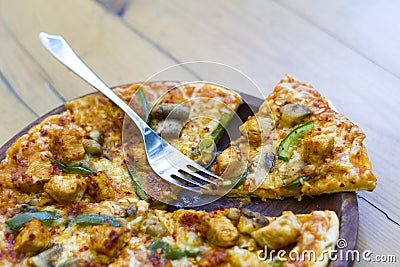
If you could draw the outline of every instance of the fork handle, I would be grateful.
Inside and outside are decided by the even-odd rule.
[[[86,65],[72,49],[66,41],[61,36],[46,34],[48,33],[41,32],[39,36],[42,43],[51,53],[55,57],[63,64],[73,72],[96,89],[102,93],[126,113],[140,129],[142,134],[142,135],[152,129],[145,122],[112,90]]]

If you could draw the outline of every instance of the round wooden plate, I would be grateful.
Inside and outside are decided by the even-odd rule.
[[[196,208],[208,211],[214,210],[220,208],[238,207],[245,208],[270,216],[279,216],[284,211],[290,210],[296,213],[308,213],[314,210],[332,210],[336,212],[339,218],[340,224],[340,234],[339,238],[346,240],[347,246],[338,250],[337,255],[339,256],[337,260],[330,263],[329,267],[352,266],[353,262],[346,261],[341,259],[340,255],[346,255],[347,251],[356,249],[358,230],[358,206],[356,194],[352,192],[342,193],[329,194],[312,197],[303,197],[303,201],[298,201],[293,198],[289,198],[282,200],[268,200],[264,202],[258,199],[253,199],[249,202],[241,205],[242,198],[234,198],[224,197],[212,203]],[[7,142],[0,148],[0,161],[4,159],[7,150],[18,138],[27,133],[29,129],[38,124],[47,117],[56,114],[60,114],[66,110],[65,106],[63,105],[58,107],[31,123]],[[237,113],[243,122],[248,116],[254,114],[262,104],[263,100],[243,93],[240,93],[245,103],[239,108]],[[228,146],[229,142],[228,136],[224,135],[218,144],[218,149],[221,150]],[[238,132],[238,128],[242,121],[232,121],[228,127],[230,132]],[[173,210],[176,208],[171,206],[168,210]],[[230,138],[236,138],[234,135]]]

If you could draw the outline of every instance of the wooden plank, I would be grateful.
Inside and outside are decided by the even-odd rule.
[[[294,12],[317,26],[370,60],[381,66],[398,77],[400,77],[400,63],[399,59],[400,55],[399,47],[400,39],[399,33],[400,29],[399,17],[398,12],[400,8],[400,2],[387,0],[380,1],[368,0],[352,0],[322,1],[302,0],[298,1],[282,0],[276,0],[276,2],[288,8]]]
[[[0,40],[4,40],[0,44],[0,67],[3,77],[7,82],[9,89],[13,90],[18,97],[37,114],[44,114],[49,110],[61,104],[63,100],[51,86],[48,82],[48,78],[46,74],[36,63],[27,52],[18,42],[5,26],[3,23],[0,27]]]
[[[33,121],[37,116],[27,107],[23,104],[20,100],[7,86],[4,82],[0,79],[0,138],[0,147],[7,141],[11,138],[16,134],[29,123]]]
[[[115,14],[120,16],[123,15],[131,0],[95,0],[98,2],[103,5],[111,12]]]
[[[263,94],[267,94],[286,72],[311,83],[324,95],[333,101],[341,112],[360,125],[367,135],[366,143],[378,181],[377,189],[372,193],[361,193],[368,199],[373,202],[396,220],[400,222],[400,210],[392,204],[399,194],[399,188],[391,185],[397,184],[398,167],[392,162],[400,152],[400,147],[395,145],[399,139],[397,133],[400,129],[399,107],[393,99],[399,96],[400,80],[316,27],[276,3],[269,1],[234,2],[230,1],[172,1],[134,1],[126,11],[124,17],[128,24],[138,32],[145,33],[147,37],[181,61],[187,61],[199,59],[222,62],[242,70],[260,85]],[[203,76],[212,75],[208,73],[199,73]]]
[[[49,33],[63,35],[75,50],[100,77],[110,85],[114,85],[145,80],[164,68],[176,64],[174,60],[165,55],[137,34],[133,32],[117,17],[109,13],[94,1],[81,1],[77,0],[65,1],[56,0],[52,1],[41,0],[35,1],[6,1],[2,0],[0,13],[3,23],[8,27],[15,37],[16,41],[31,55],[33,61],[46,73],[47,81],[54,88],[66,99],[72,99],[94,90],[74,75],[52,57],[42,46],[37,36],[42,30]],[[188,79],[194,76],[184,70],[177,70],[176,74]],[[12,61],[14,54],[8,57],[8,62]]]
[[[374,266],[397,266],[400,261],[400,226],[387,220],[386,216],[364,200],[359,198],[359,234],[357,250],[360,254],[360,262],[355,262],[354,267]],[[396,262],[378,262],[376,256],[388,256],[393,254],[396,258]],[[362,258],[363,252],[371,261]]]

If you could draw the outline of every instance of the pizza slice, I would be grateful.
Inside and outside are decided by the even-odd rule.
[[[266,99],[255,116],[251,116],[239,129],[242,135],[239,139],[232,142],[230,147],[225,150],[217,159],[213,169],[215,173],[227,178],[238,175],[242,175],[242,181],[230,194],[236,196],[252,195],[265,199],[269,198],[276,199],[287,197],[300,197],[304,195],[317,195],[336,192],[366,190],[372,191],[375,187],[376,181],[363,142],[365,135],[360,128],[341,114],[334,110],[327,100],[320,95],[311,85],[297,80],[287,74]]]

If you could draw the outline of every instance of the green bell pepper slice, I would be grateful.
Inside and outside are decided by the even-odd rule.
[[[11,231],[18,231],[22,229],[26,223],[35,218],[43,222],[50,222],[56,220],[60,218],[56,213],[47,211],[40,211],[38,212],[27,212],[18,214],[13,217],[13,218],[9,219],[5,222],[8,227]]]
[[[301,188],[302,184],[302,182],[310,180],[312,178],[305,176],[300,176],[300,177],[294,180],[288,184],[284,185],[283,188],[290,190],[299,190]]]
[[[150,115],[150,107],[142,88],[139,88],[136,93],[135,96],[137,102],[141,108],[142,109],[140,113],[141,113],[142,117],[146,122],[148,124],[150,124],[151,120]]]
[[[204,137],[195,148],[192,152],[192,156],[196,156],[198,155],[204,150],[209,147],[214,143],[217,143],[222,136],[225,130],[226,125],[227,125],[232,118],[232,114],[228,113],[224,113],[221,117],[218,126],[214,129],[210,135]]]
[[[245,172],[241,175],[238,181],[234,187],[233,188],[233,189],[237,189],[240,186],[245,182],[246,178],[250,173],[250,168],[251,167],[247,168]]]
[[[183,250],[173,248],[166,242],[160,240],[156,240],[151,243],[149,247],[150,251],[155,252],[158,250],[156,249],[162,249],[164,257],[169,260],[174,260],[179,259],[185,257],[195,257],[199,255],[199,252],[188,250],[183,251]]]
[[[300,139],[304,138],[304,136],[314,128],[314,121],[310,121],[306,123],[297,127],[286,136],[280,144],[278,148],[278,158],[284,161],[289,161],[290,157],[292,156],[294,147],[298,143]]]
[[[55,159],[51,159],[51,162],[61,169],[63,173],[74,174],[79,174],[83,176],[89,176],[89,175],[94,173],[94,171],[86,167],[77,165],[72,165],[70,166],[60,161]]]
[[[81,214],[73,217],[72,222],[73,224],[82,225],[80,226],[95,225],[104,225],[107,221],[109,225],[115,227],[119,227],[122,225],[112,217],[111,216],[95,214]]]

